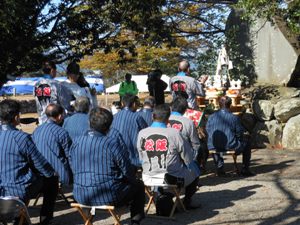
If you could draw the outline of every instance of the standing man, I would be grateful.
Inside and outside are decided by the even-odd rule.
[[[30,135],[16,129],[16,127],[19,123],[20,119],[20,105],[17,101],[7,99],[0,102],[0,119],[2,125],[0,129],[0,196],[16,196],[26,203],[32,198],[36,197],[38,193],[42,192],[44,196],[43,203],[40,213],[40,224],[43,225],[49,224],[51,219],[53,218],[54,205],[58,190],[58,178],[54,176],[55,172],[51,166],[37,149],[34,144],[30,136]]]
[[[219,101],[220,110],[212,114],[208,119],[206,127],[207,132],[208,136],[208,149],[210,150],[214,149],[219,152],[225,151],[229,150],[234,149],[237,155],[239,154],[243,154],[243,167],[241,173],[244,176],[253,176],[254,174],[249,170],[251,155],[251,149],[250,142],[244,136],[244,130],[242,126],[241,122],[237,116],[233,115],[230,111],[230,107],[232,102],[231,98],[226,96],[222,96]],[[219,176],[225,175],[224,168],[224,161],[220,154],[214,154],[214,161],[217,167],[217,172]]]
[[[194,156],[190,146],[184,139],[182,134],[175,129],[167,127],[170,114],[170,107],[166,104],[155,106],[153,113],[153,119],[154,121],[151,126],[140,131],[138,136],[137,145],[140,157],[143,163],[142,165],[143,169],[143,180],[148,180],[155,183],[155,180],[159,180],[164,179],[167,183],[180,185],[185,187],[185,197],[183,202],[187,209],[191,209],[198,206],[191,204],[192,198],[197,189],[198,180],[198,174],[194,170]]]
[[[168,86],[169,85],[162,80],[161,79],[162,75],[162,71],[158,69],[154,70],[149,73],[147,83],[150,96],[153,96],[155,99],[156,105],[163,104],[165,103],[165,100],[164,91]]]
[[[42,79],[38,81],[35,85],[35,89],[34,93],[36,102],[37,110],[39,117],[39,124],[46,122],[47,118],[45,112],[46,108],[48,104],[53,103],[59,104],[63,107],[66,112],[71,112],[72,108],[70,104],[74,99],[74,97],[70,90],[64,87],[64,86],[54,79],[56,76],[56,67],[55,63],[51,61],[48,61],[44,63],[42,70],[44,74]]]
[[[147,124],[143,118],[136,112],[138,105],[138,97],[130,94],[126,94],[122,99],[122,103],[124,108],[121,111],[114,115],[114,119],[112,123],[112,128],[113,128],[119,131],[123,139],[126,144],[126,146],[129,151],[129,156],[132,164],[136,166],[140,166],[140,162],[136,146],[137,138],[139,131],[147,127]]]
[[[113,115],[106,109],[97,107],[91,110],[89,120],[91,129],[87,135],[79,137],[72,146],[71,155],[71,166],[74,173],[74,185],[73,194],[77,202],[87,205],[113,205],[117,207],[130,204],[131,224],[136,225],[145,217],[144,213],[145,195],[143,182],[135,178],[135,169],[130,163],[128,151],[124,151],[124,148],[114,139],[106,136],[113,119]]]
[[[125,94],[129,94],[134,95],[134,96],[138,94],[138,90],[136,82],[131,80],[132,79],[132,75],[130,73],[126,73],[125,76],[125,81],[123,81],[120,85],[119,89],[120,101],[121,101]]]
[[[68,117],[64,120],[63,127],[69,134],[71,138],[73,141],[78,137],[82,135],[86,134],[89,128],[88,116],[90,103],[88,98],[86,97],[80,97],[76,99],[74,107],[75,108],[75,112],[72,116]]]
[[[155,105],[155,101],[154,97],[150,96],[148,97],[146,97],[144,101],[143,107],[138,113],[146,122],[149,127],[151,125],[153,121],[152,117],[153,111],[153,109]]]
[[[169,121],[170,127],[174,128],[180,131],[187,142],[189,142],[193,150],[193,153],[195,158],[195,160],[198,155],[200,150],[200,141],[197,130],[193,121],[183,116],[188,107],[188,104],[186,99],[182,97],[177,97],[172,103],[171,107],[172,109],[171,115],[169,119]]]
[[[202,77],[200,81],[198,81],[192,77],[188,76],[190,73],[190,65],[188,61],[184,60],[179,63],[178,70],[178,74],[170,79],[170,85],[172,93],[173,99],[175,99],[175,97],[180,96],[184,97],[187,99],[189,108],[194,109],[198,109],[198,107],[196,103],[196,96],[205,96],[204,85],[207,79],[207,77],[208,76]]]
[[[60,182],[64,184],[68,184],[72,183],[72,172],[69,165],[69,159],[70,149],[72,142],[70,137],[67,131],[61,127],[63,122],[64,114],[64,109],[60,105],[51,103],[47,107],[45,112],[48,119],[45,123],[40,126],[36,128],[32,135],[33,140],[37,147],[37,148],[50,164],[54,169],[59,176]]]

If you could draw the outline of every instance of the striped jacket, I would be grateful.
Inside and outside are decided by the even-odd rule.
[[[69,160],[68,160],[70,152],[69,153],[72,142],[71,139],[66,130],[61,127],[49,119],[47,122],[36,128],[36,129],[33,133],[32,138],[38,149],[58,174],[61,183],[68,184],[72,182],[72,173],[69,164]]]

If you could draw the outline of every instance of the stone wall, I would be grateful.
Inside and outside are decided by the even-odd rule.
[[[244,91],[244,93],[248,98],[250,102],[250,106],[246,113],[243,114],[241,118],[244,125],[251,134],[252,146],[254,148],[264,148],[266,147],[290,149],[300,149],[300,96],[300,89],[292,88],[285,87],[260,85]]]

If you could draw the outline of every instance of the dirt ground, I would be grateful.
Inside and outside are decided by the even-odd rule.
[[[296,225],[300,225],[300,155],[299,151],[261,149],[252,151],[251,169],[258,175],[248,178],[244,178],[237,175],[232,172],[233,166],[231,157],[225,158],[226,168],[229,176],[224,178],[214,176],[214,167],[211,159],[209,159],[207,173],[202,175],[200,178],[201,187],[194,196],[194,201],[202,203],[202,208],[185,212],[180,212],[175,214],[175,219],[171,220],[152,218],[147,217],[141,224],[148,225],[158,224],[165,225],[197,224],[230,225],[234,224],[265,225],[284,225],[282,224]],[[55,217],[53,221],[53,225],[73,225],[84,224],[82,219],[77,211],[71,208],[62,200],[58,198],[55,210]],[[94,225],[113,224],[112,218],[105,212],[98,211],[94,220]],[[42,197],[36,206],[32,206],[30,202],[29,211],[33,224],[37,224]],[[113,101],[117,99],[117,96],[106,96],[98,96],[98,98],[103,105],[109,105]],[[31,133],[36,126],[32,124],[30,125],[22,125],[20,128],[25,131]],[[122,224],[130,224],[128,209],[122,217]],[[71,196],[71,189],[65,189],[66,196]],[[22,117],[36,117],[36,114],[26,114]],[[242,157],[238,156],[239,166],[241,163]],[[28,96],[23,98],[28,100]],[[18,97],[19,100],[24,97]],[[152,214],[154,210],[152,207]]]
[[[298,151],[275,150],[262,149],[258,150],[253,150],[251,168],[257,175],[250,178],[243,178],[231,172],[233,166],[231,157],[227,157],[225,161],[226,165],[226,170],[229,176],[224,178],[216,177],[213,172],[214,171],[211,158],[208,163],[208,173],[201,176],[200,179],[202,185],[195,195],[193,201],[201,202],[202,208],[185,212],[175,213],[175,220],[160,219],[147,217],[141,224],[148,225],[159,224],[164,225],[199,224],[229,225],[233,224],[266,225],[281,225],[283,224],[296,225],[300,224],[300,155]],[[83,221],[77,211],[68,207],[64,201],[58,200],[56,206],[53,224],[57,225],[62,224],[74,225],[83,224]],[[98,211],[94,220],[94,225],[113,224],[112,218],[105,212]],[[34,224],[38,223],[38,215],[40,204],[36,207],[29,207],[31,217]],[[130,224],[128,209],[126,214],[122,216],[122,224]],[[238,156],[239,165],[242,157]],[[66,191],[67,195],[72,194]],[[152,214],[155,209],[152,208]]]

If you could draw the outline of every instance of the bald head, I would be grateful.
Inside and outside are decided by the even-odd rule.
[[[47,114],[48,119],[52,120],[57,123],[59,124],[63,121],[64,113],[64,109],[61,105],[52,103],[50,103],[47,107],[45,111],[46,116]]]
[[[184,72],[189,72],[190,65],[188,61],[187,60],[183,60],[179,63],[178,70]]]

